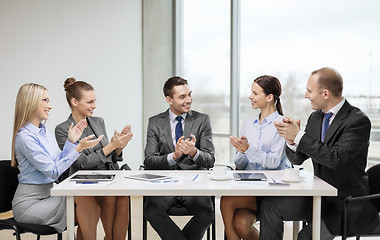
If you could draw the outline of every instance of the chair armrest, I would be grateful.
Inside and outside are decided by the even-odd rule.
[[[235,170],[236,168],[235,164],[229,164],[231,163],[226,164],[226,163],[215,162],[214,165],[215,166],[226,166],[227,168],[227,169],[231,170]]]
[[[349,202],[353,202],[360,201],[376,199],[380,198],[380,193],[376,194],[373,194],[364,196],[354,197],[348,196],[350,197],[345,198],[345,206],[347,206]]]
[[[380,199],[380,193],[376,193],[378,194],[373,194],[364,196],[352,197],[350,196],[345,198],[344,201],[345,205],[344,203],[343,220],[343,226],[342,239],[346,239],[347,235],[347,208],[349,203],[351,202],[355,202],[369,200],[376,199]]]

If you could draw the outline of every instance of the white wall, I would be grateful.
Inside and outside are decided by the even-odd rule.
[[[144,68],[143,73],[143,94],[144,98],[143,105],[144,136],[146,136],[147,125],[149,117],[150,117],[166,110],[169,106],[166,101],[163,92],[163,86],[166,80],[173,76],[173,37],[172,28],[173,24],[172,19],[172,0],[143,0],[143,64]]]
[[[94,115],[103,117],[106,122],[109,137],[115,129],[120,130],[127,124],[131,124],[135,135],[124,151],[125,159],[134,170],[141,164],[143,155],[142,115],[142,0],[67,0],[63,1],[41,0],[0,0],[0,107],[1,111],[0,126],[1,137],[0,142],[0,159],[10,159],[10,153],[15,99],[18,90],[21,85],[28,82],[40,83],[48,88],[53,107],[47,126],[53,131],[56,125],[66,119],[70,111],[65,99],[63,83],[66,78],[72,76],[79,80],[85,80],[94,86],[97,97],[97,109]]]

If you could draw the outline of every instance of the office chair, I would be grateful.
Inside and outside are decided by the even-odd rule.
[[[10,160],[1,160],[0,163],[0,213],[4,213],[12,210],[12,205],[11,203],[18,185],[18,180],[17,176],[19,172],[18,168],[12,167]],[[41,235],[48,235],[57,234],[57,239],[62,240],[62,234],[57,232],[55,229],[49,226],[36,224],[27,224],[18,222],[12,217],[5,219],[0,219],[0,230],[13,230],[15,236],[17,240],[21,240],[21,233],[32,233],[37,235],[37,240],[39,240]]]
[[[211,240],[209,239],[215,240],[216,238],[216,231],[215,212],[215,196],[211,196],[212,201],[214,210],[214,216],[212,220],[211,226],[211,230],[210,231],[210,226],[207,230],[207,240]],[[188,210],[187,208],[183,207],[178,207],[174,206],[168,211],[169,216],[192,216],[192,215]],[[147,220],[143,212],[143,240],[147,240]],[[144,165],[140,165],[139,170],[141,171],[145,170],[145,166]],[[143,207],[145,203],[145,197],[143,197]],[[211,233],[211,238],[210,236]]]
[[[211,240],[209,239],[215,240],[216,238],[216,232],[215,213],[215,196],[211,196],[212,201],[214,209],[214,214],[211,225],[207,230],[207,240]],[[171,216],[192,216],[192,215],[188,210],[188,209],[184,207],[180,207],[174,206],[169,210],[168,214]],[[147,240],[147,220],[144,214],[143,215],[143,240]],[[143,207],[145,203],[145,197],[143,197]],[[211,233],[211,238],[210,236]],[[211,227],[211,231],[210,229]]]
[[[373,166],[367,170],[368,179],[370,190],[370,195],[357,197],[347,197],[345,200],[345,204],[343,216],[343,223],[342,240],[345,240],[347,237],[347,208],[349,204],[349,203],[359,201],[367,200],[371,200],[378,210],[380,213],[380,164],[378,164]],[[355,235],[357,240],[359,240],[361,236],[366,237],[376,236],[380,236],[380,223],[373,231],[369,233],[357,234]]]

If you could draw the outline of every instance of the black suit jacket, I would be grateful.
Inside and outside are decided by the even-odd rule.
[[[287,154],[290,161],[294,164],[302,164],[304,160],[311,158],[314,169],[314,174],[338,189],[338,197],[324,197],[322,200],[322,216],[331,233],[341,235],[342,224],[343,199],[348,196],[358,196],[367,195],[369,191],[367,176],[365,170],[367,163],[367,158],[371,125],[369,118],[359,109],[351,105],[346,100],[345,103],[336,115],[327,132],[324,141],[321,143],[321,131],[323,116],[322,111],[316,111],[311,114],[308,120],[304,135],[301,139],[296,152],[294,152],[287,147]],[[348,216],[348,234],[353,233],[367,232],[373,229],[378,223],[378,213],[370,201],[363,203],[354,202],[349,205]]]
[[[172,137],[169,114],[169,110],[163,112],[150,118],[148,123],[144,165],[146,169],[152,169],[156,170],[161,169],[176,169],[191,170],[208,169],[213,167],[215,161],[214,154],[214,148],[212,138],[212,131],[209,116],[195,111],[190,111],[185,119],[184,132],[184,137],[189,138],[192,133],[196,138],[195,146],[199,152],[198,158],[194,161],[184,154],[177,161],[177,165],[170,167],[167,160],[167,155],[175,151],[175,148],[172,141]]]

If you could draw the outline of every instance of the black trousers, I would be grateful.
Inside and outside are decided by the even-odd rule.
[[[161,238],[165,240],[187,240],[198,240],[202,239],[205,232],[212,222],[214,211],[211,197],[200,197],[186,196],[182,197],[164,196],[158,196],[156,197],[146,197],[144,207],[144,215]],[[182,230],[172,221],[168,214],[169,209],[176,205],[186,207],[193,216]]]
[[[298,235],[298,240],[312,239],[312,225],[311,221],[312,219],[313,197],[303,197],[266,197],[262,200],[260,210],[261,210],[260,231],[260,240],[282,240],[283,238],[284,226],[283,221],[305,221],[310,223],[300,231]],[[329,230],[322,220],[321,227],[321,239],[325,240],[328,239],[333,239],[334,237],[329,231]]]

